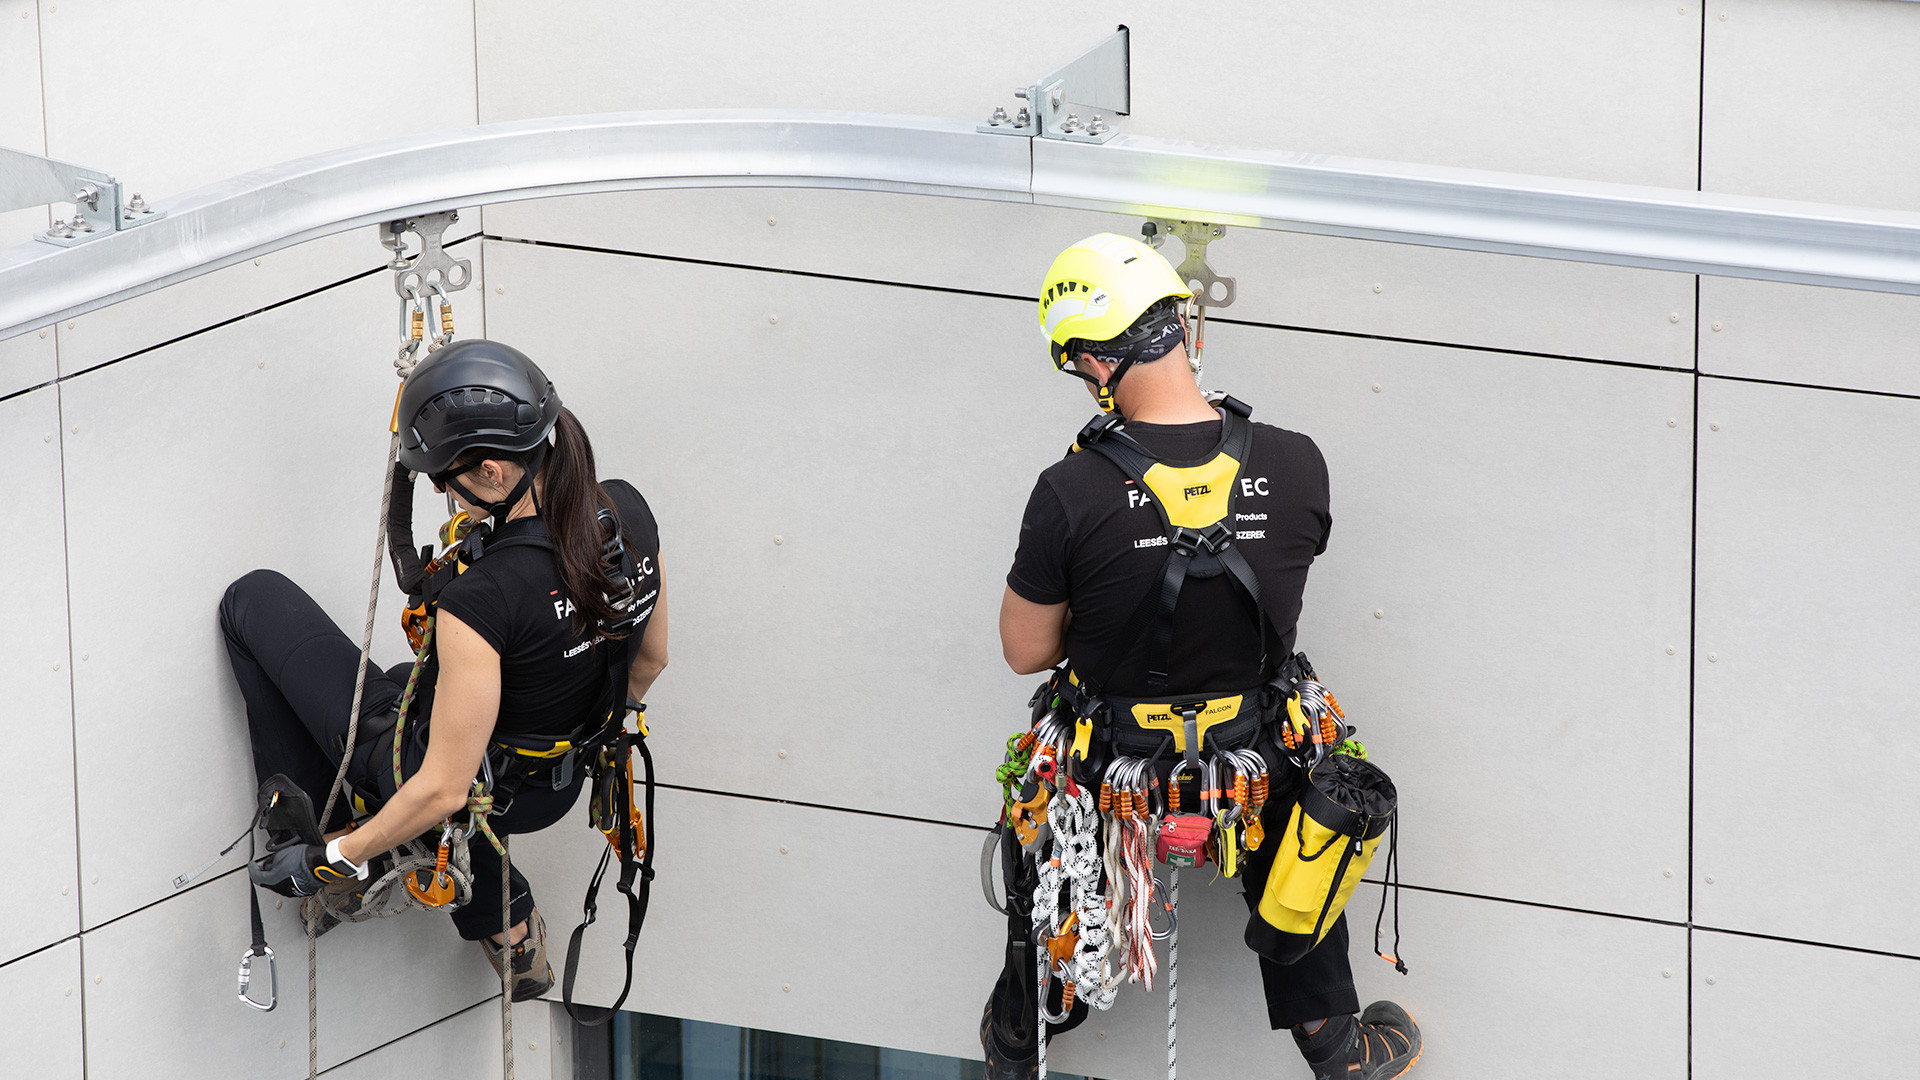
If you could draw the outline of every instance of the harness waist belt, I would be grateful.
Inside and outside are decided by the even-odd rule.
[[[1262,686],[1241,691],[1139,699],[1102,695],[1097,702],[1106,706],[1107,734],[1117,749],[1132,754],[1151,754],[1165,744],[1167,734],[1172,736],[1172,749],[1179,754],[1187,754],[1187,720],[1192,717],[1198,745],[1193,750],[1242,748],[1255,742],[1267,718]],[[1094,711],[1095,704],[1071,670],[1060,689],[1082,716]]]

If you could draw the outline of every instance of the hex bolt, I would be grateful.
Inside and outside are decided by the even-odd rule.
[[[91,224],[86,221],[80,213],[76,212],[74,216],[68,223],[69,228],[76,232],[89,233],[93,231]]]
[[[1031,126],[1031,115],[1029,109],[1022,107],[1016,113],[1014,119],[1014,126],[1022,128]]]
[[[152,212],[141,194],[136,192],[131,197],[125,208],[129,213],[138,214],[146,214]]]
[[[73,230],[65,220],[56,220],[46,234],[51,238],[69,238],[73,236]]]
[[[1097,135],[1102,134],[1109,130],[1109,126],[1101,115],[1096,114],[1087,127],[1087,133],[1091,135]]]
[[[1017,87],[1013,90],[1013,95],[1016,99],[1027,100],[1029,92],[1027,88]]]
[[[1064,133],[1070,133],[1080,129],[1081,123],[1076,113],[1068,113],[1061,125],[1061,131]]]
[[[997,127],[1006,124],[1009,118],[1006,109],[1002,106],[996,106],[993,110],[988,120],[989,125]]]

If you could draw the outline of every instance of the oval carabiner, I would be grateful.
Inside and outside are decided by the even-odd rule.
[[[257,954],[251,945],[239,961],[237,997],[241,1003],[261,1012],[273,1011],[277,1004],[277,970],[273,950],[263,943]],[[249,995],[251,977],[251,962],[255,956],[263,956],[267,962],[270,992],[270,999],[264,1005]]]

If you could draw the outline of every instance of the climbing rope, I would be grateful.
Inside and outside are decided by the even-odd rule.
[[[440,245],[445,229],[458,218],[453,211],[382,225],[382,243],[395,254],[390,265],[402,303],[402,340],[392,367],[403,384],[423,356],[454,340],[452,304],[446,288],[462,289],[471,279],[470,266],[449,256]],[[356,743],[383,570],[387,552],[386,527],[394,491],[393,465],[400,449],[397,416],[386,453],[373,573],[342,758],[318,821],[323,832],[345,784]],[[436,878],[445,873],[455,887],[456,906],[471,895],[470,868],[466,865],[464,845],[457,856],[428,855],[415,840],[398,849],[394,867],[362,895],[363,911],[369,895],[379,893],[373,914],[346,917],[351,921],[399,913],[389,902],[393,886],[425,868]],[[317,1080],[317,938],[322,920],[330,914],[339,919],[338,909],[314,895],[301,904],[307,939],[308,975],[308,1080]],[[478,827],[502,854],[503,897],[511,890],[505,848],[484,819],[492,810],[492,800],[477,781],[467,804]],[[401,726],[413,697],[431,638],[431,620],[416,656],[396,722],[394,761],[396,788],[401,781],[399,763]],[[511,944],[503,978],[503,1067],[505,1080],[514,1076],[511,1031]],[[428,343],[425,327],[429,302],[438,310],[440,332]],[[411,231],[422,239],[422,251],[410,257],[405,253],[404,233]],[[450,276],[455,266],[461,270],[457,283]],[[510,919],[510,904],[502,917]],[[510,925],[502,937],[510,939]],[[431,298],[421,294],[423,284]]]
[[[1169,903],[1174,919],[1168,935],[1168,979],[1167,1066],[1168,1080],[1176,1080],[1177,1046],[1177,963],[1178,949],[1177,916],[1179,885],[1179,867],[1169,864]]]

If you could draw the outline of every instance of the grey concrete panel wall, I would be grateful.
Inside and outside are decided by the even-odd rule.
[[[46,153],[40,77],[40,40],[37,4],[32,0],[11,0],[0,7],[0,146],[40,155]],[[32,208],[0,213],[0,249],[27,240],[33,232],[46,229],[50,223],[49,212],[43,208]],[[0,394],[11,389],[0,381]]]
[[[57,324],[61,374],[77,373],[352,278],[377,273],[390,283],[385,269],[391,257],[372,228],[321,238]],[[467,290],[452,294],[459,336],[475,336],[478,331],[478,277]],[[451,245],[478,234],[479,212],[466,210],[444,238]],[[399,298],[394,294],[381,326],[398,345]],[[470,241],[453,248],[456,258],[474,259],[478,245]]]
[[[1066,62],[1125,22],[1133,31],[1134,113],[1125,130],[1206,141],[1677,187],[1692,187],[1696,172],[1699,18],[1659,4],[1572,0],[1530,12],[1492,0],[1437,6],[1404,0],[1358,8],[1331,0],[1276,5],[1243,0],[1209,9],[1206,25],[1234,31],[1200,33],[1190,11],[1145,3],[1050,8],[1038,34],[1031,9],[1008,3],[970,9],[967,18],[930,23],[914,9],[872,0],[833,5],[716,4],[666,17],[651,9],[598,0],[572,3],[564,19],[522,5],[483,0],[477,14],[482,121],[600,110],[774,105],[986,117],[995,104],[1013,104],[1008,92]],[[633,62],[643,42],[647,63]]]
[[[1488,1022],[1490,1017],[1524,1018],[1529,1047],[1552,1047],[1551,1074],[1567,1078],[1681,1080],[1687,1076],[1686,937],[1685,928],[1408,890],[1401,901],[1404,952],[1411,971],[1404,978],[1372,954],[1371,932],[1380,892],[1369,885],[1358,891],[1348,907],[1352,962],[1361,1004],[1387,997],[1402,1004],[1421,1026],[1427,1046],[1415,1074],[1425,1080],[1463,1080],[1516,1074],[1513,1026]],[[1309,1076],[1287,1031],[1269,1032],[1255,957],[1240,942],[1247,911],[1237,882],[1213,881],[1211,870],[1182,872],[1179,1058],[1183,1076],[1271,1076],[1301,1080]],[[1166,999],[1162,983],[1151,993],[1123,987],[1112,1012],[1097,1015],[1050,1048],[1049,1067],[1119,1080],[1145,1080],[1164,1075]]]
[[[91,926],[167,896],[173,875],[201,864],[246,822],[254,788],[246,727],[217,624],[215,609],[226,584],[257,566],[277,568],[307,588],[354,640],[359,638],[373,561],[388,417],[396,384],[392,370],[394,299],[388,280],[366,278],[63,383],[70,557],[74,566],[114,568],[72,577],[77,748],[82,761],[80,807],[86,924]],[[127,778],[132,776],[192,777],[192,798],[173,790],[142,805],[146,828],[129,830]],[[395,619],[401,601],[387,574],[374,658],[387,666],[407,656]],[[133,520],[150,516],[152,524],[132,532]]]
[[[1007,673],[995,635],[996,613],[1029,479],[1065,449],[1082,416],[1057,408],[1077,392],[1036,349],[1025,303],[503,243],[488,243],[490,330],[540,360],[594,438],[602,475],[628,477],[649,497],[661,522],[675,660],[654,696],[663,718],[653,727],[666,779],[677,784],[983,825],[996,814],[993,772],[1034,681]],[[967,418],[992,418],[986,438],[968,440]],[[901,685],[912,685],[913,714],[897,713]],[[734,747],[731,757],[707,764],[714,745]]]
[[[250,944],[246,876],[237,871],[85,934],[87,1063],[90,1075],[111,1077],[143,1075],[218,1078],[292,1078],[306,1075],[305,941],[296,903],[261,892],[266,933],[279,958],[280,1007],[269,1014],[246,1008],[234,1000],[237,960]],[[460,941],[445,917],[416,913],[337,929],[317,942],[319,1045],[322,1068],[358,1056],[498,993],[498,980],[477,947]],[[265,974],[256,961],[255,980]]]
[[[56,343],[51,329],[41,329],[0,341],[0,396],[8,395],[52,381],[57,375]]]
[[[1207,381],[1253,403],[1256,418],[1308,433],[1321,445],[1330,469],[1334,525],[1327,552],[1312,569],[1299,640],[1402,792],[1406,878],[1419,884],[1588,909],[1680,920],[1686,916],[1688,587],[1691,473],[1691,382],[1681,374],[1232,326],[1211,329]]]
[[[0,620],[0,700],[4,700],[4,728],[9,744],[33,761],[33,782],[0,786],[0,818],[9,824],[0,834],[0,859],[9,865],[34,867],[32,874],[11,892],[0,927],[0,963],[48,945],[78,931],[79,899],[75,837],[73,734],[70,692],[73,669],[67,639],[66,574],[60,464],[61,448],[58,390],[46,387],[0,403],[0,459],[8,462],[11,517],[0,565],[0,596],[5,596],[5,618]]]
[[[1920,814],[1909,766],[1920,757],[1920,736],[1912,723],[1912,658],[1920,647],[1920,576],[1911,557],[1920,513],[1912,478],[1920,472],[1920,404],[1910,400],[1709,380],[1701,392],[1695,796],[1695,919],[1707,926],[1912,954],[1920,953],[1920,930],[1910,916],[1920,844],[1903,824]]]
[[[1693,366],[1693,276],[1293,234],[1232,229],[1209,249],[1215,271],[1239,278],[1237,300],[1215,314],[1232,319],[1684,368]],[[1060,246],[1102,229],[1138,236],[1141,218],[1011,204],[963,203],[919,196],[856,192],[715,190],[643,192],[505,204],[486,211],[491,234],[641,253],[1021,296],[1036,296],[1042,273]],[[1165,249],[1177,263],[1182,246],[1174,240]]]
[[[1801,384],[1920,395],[1920,298],[1704,276],[1701,280],[1700,368],[1702,372]]]
[[[325,1072],[331,1080],[390,1080],[397,1077],[428,1077],[489,1078],[501,1075],[501,1020],[498,999],[474,1006]],[[513,1007],[516,1080],[571,1080],[571,1047],[564,1044],[572,1034],[562,1029],[559,1041],[555,1039],[554,1016],[564,1023],[568,1022],[559,1007],[540,1002],[526,1002]]]
[[[1693,979],[1692,996],[1694,1080],[1744,1080],[1751,1077],[1823,1076],[1853,1069],[1859,1076],[1891,1079],[1911,1074],[1906,1048],[1912,1030],[1902,1017],[1920,995],[1920,961],[1701,931],[1693,935]]]
[[[986,906],[976,875],[983,830],[665,788],[658,793],[656,881],[627,1009],[956,1056],[977,1056],[977,1018],[1003,958],[1004,919]],[[579,921],[581,896],[605,842],[571,816],[541,833],[515,840],[516,859],[530,878],[553,941],[563,943]],[[599,922],[590,929],[577,1000],[605,1005],[619,993],[626,909],[609,884],[601,893]],[[701,722],[707,710],[662,708],[655,729]],[[861,767],[851,762],[831,767],[853,778]],[[683,765],[694,758],[680,750],[672,754]]]
[[[391,6],[374,0],[353,0],[286,10],[267,20],[246,0],[158,0],[131,10],[119,4],[74,2],[41,8],[49,155],[106,169],[151,201],[258,167],[332,148],[475,122],[475,64],[471,45],[472,8],[468,0],[425,0],[408,8],[407,23],[422,30],[395,40]]]
[[[35,1080],[81,1080],[86,1075],[82,1045],[82,1005],[84,989],[80,944],[76,939],[0,966],[0,1071],[9,1077],[31,1077]]]
[[[1920,115],[1912,106],[1920,90],[1920,6],[1883,0],[1717,0],[1706,23],[1701,135],[1703,188],[1707,190],[1896,209],[1920,209]]]

